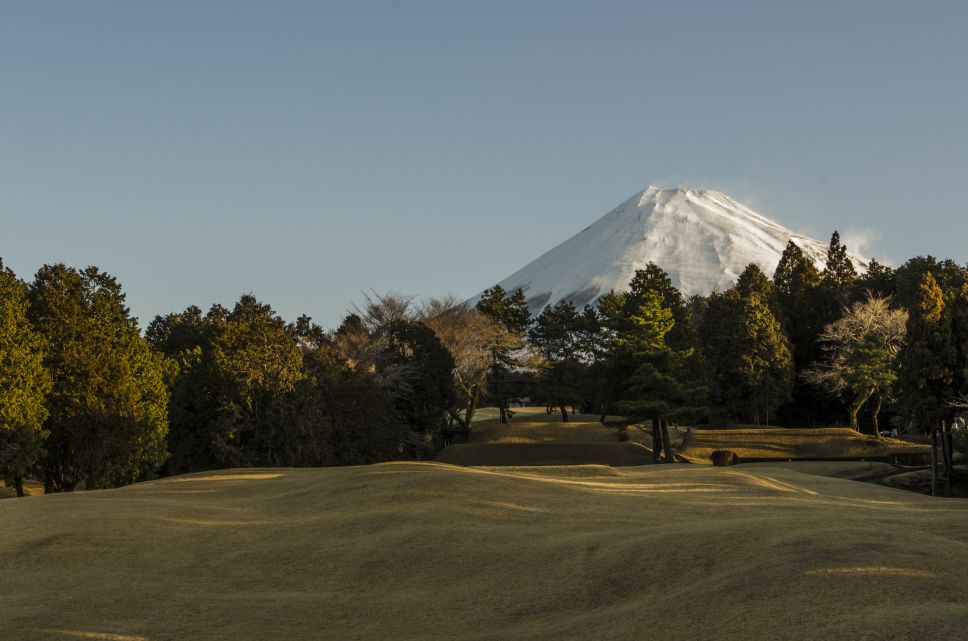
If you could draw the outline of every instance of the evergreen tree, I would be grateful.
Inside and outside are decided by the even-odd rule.
[[[388,336],[388,362],[403,368],[408,391],[395,399],[399,417],[413,433],[433,446],[441,445],[440,438],[448,432],[448,424],[452,409],[457,405],[456,386],[454,378],[455,361],[431,329],[421,322],[413,320],[399,320],[391,323],[385,328]],[[413,445],[420,447],[417,440]]]
[[[792,240],[787,244],[773,277],[777,315],[790,342],[795,373],[799,373],[805,370],[820,357],[821,353],[817,338],[825,325],[836,318],[837,301],[831,300],[822,284],[821,273]],[[802,382],[795,378],[791,401],[777,411],[787,423],[812,425],[829,420],[840,412],[841,406],[823,395],[819,390]]]
[[[295,328],[286,324],[273,310],[250,295],[243,295],[231,311],[215,304],[203,318],[197,307],[190,307],[182,314],[156,318],[145,332],[154,347],[181,363],[181,371],[172,389],[170,449],[172,456],[168,467],[175,472],[221,467],[282,464],[277,441],[285,400],[305,374]]]
[[[52,385],[50,374],[44,366],[44,342],[42,336],[35,332],[27,317],[28,302],[27,287],[12,271],[4,267],[0,259],[0,478],[16,489],[18,496],[23,496],[23,478],[37,470],[42,453],[44,426],[48,413],[45,402]]]
[[[953,371],[954,378],[953,386],[959,398],[965,399],[968,395],[968,283],[962,285],[947,306],[950,315],[951,331],[955,360]]]
[[[763,417],[768,424],[770,416],[780,404],[789,399],[793,378],[793,362],[789,342],[779,322],[768,304],[769,287],[758,267],[751,265],[744,272],[736,286],[722,294],[714,294],[710,297],[700,331],[705,361],[712,379],[712,396],[715,402],[732,416],[760,422]]]
[[[841,241],[839,232],[834,231],[829,244],[825,267],[823,273],[823,281],[832,291],[848,293],[849,288],[857,277],[857,273],[846,247]]]
[[[559,407],[563,421],[568,422],[566,404],[570,403],[574,407],[584,394],[590,365],[595,357],[599,332],[599,319],[596,311],[588,305],[579,313],[570,301],[562,301],[553,306],[547,307],[535,320],[528,333],[529,342],[542,354],[545,363],[540,380],[543,395]]]
[[[509,295],[505,291],[500,285],[496,285],[492,288],[485,290],[480,301],[476,304],[476,309],[487,316],[502,323],[511,331],[524,333],[531,322],[531,318],[526,298],[522,289],[518,288]]]
[[[509,296],[499,284],[485,291],[475,309],[487,317],[502,324],[517,339],[502,346],[495,346],[491,351],[492,360],[488,382],[489,396],[497,403],[500,413],[501,422],[505,423],[509,420],[507,411],[513,385],[511,372],[516,365],[515,359],[524,344],[525,334],[531,322],[531,318],[524,292],[519,288]]]
[[[948,405],[953,396],[954,367],[957,359],[957,353],[952,339],[950,317],[945,311],[946,305],[943,292],[932,272],[924,272],[909,313],[907,325],[907,341],[900,356],[901,366],[899,379],[900,397],[899,410],[906,429],[916,431],[928,431],[938,426],[949,412]]]
[[[83,481],[88,488],[111,486],[149,476],[165,461],[165,439],[168,429],[168,390],[164,379],[171,373],[172,363],[150,349],[125,305],[125,296],[116,279],[92,266],[81,271],[60,264],[41,267],[30,287],[29,317],[48,345],[44,363],[54,379],[48,400],[45,483],[46,491],[70,491]]]
[[[335,349],[324,342],[302,347],[305,376],[299,380],[281,408],[282,419],[276,426],[277,455],[281,466],[320,466],[368,464],[402,457],[406,428],[400,421],[393,403],[370,372],[350,368]]]
[[[650,300],[653,293],[658,296],[664,308],[670,310],[675,323],[665,341],[675,349],[686,349],[695,344],[695,337],[691,331],[689,310],[680,291],[674,286],[668,274],[651,261],[645,268],[636,270],[623,297],[622,305],[625,316],[630,317],[638,312],[639,308]]]
[[[883,265],[873,258],[869,264],[867,271],[855,281],[855,291],[854,298],[861,301],[866,294],[881,298],[890,298],[894,296],[896,289],[894,270],[887,266]]]
[[[635,420],[651,419],[656,422],[694,419],[705,411],[705,387],[692,375],[694,371],[687,362],[694,357],[694,350],[673,350],[666,342],[666,338],[675,326],[674,312],[665,306],[659,293],[653,291],[642,294],[640,308],[623,318],[622,329],[615,338],[609,358],[633,363],[632,373],[625,382],[615,405],[617,411]]]
[[[750,263],[740,275],[734,288],[739,296],[746,299],[756,296],[763,302],[769,303],[772,300],[774,292],[774,287],[773,283],[756,264]]]

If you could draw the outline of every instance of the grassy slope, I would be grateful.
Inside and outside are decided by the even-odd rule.
[[[748,429],[694,429],[685,435],[679,454],[688,460],[699,463],[709,462],[711,453],[716,450],[732,450],[742,459],[840,458],[880,457],[898,454],[925,454],[929,451],[926,446],[888,438],[876,439],[847,428],[794,429],[790,428],[752,428]]]
[[[494,466],[602,464],[616,466],[630,466],[647,464],[651,461],[650,438],[643,432],[631,427],[629,442],[619,442],[616,427],[599,424],[597,415],[571,415],[568,423],[562,423],[558,413],[549,415],[541,408],[519,408],[510,424],[501,424],[496,417],[486,416],[483,420],[475,421],[472,436],[468,443],[449,446],[437,456],[438,461],[457,465]]]
[[[802,474],[783,466],[657,466],[620,470],[600,466],[504,469],[465,468],[433,463],[399,463],[340,469],[233,471],[174,478],[115,490],[0,501],[0,639],[228,640],[307,639],[548,639],[900,639],[959,638],[968,623],[968,603],[959,593],[968,580],[968,506],[961,501],[936,499],[850,481]]]

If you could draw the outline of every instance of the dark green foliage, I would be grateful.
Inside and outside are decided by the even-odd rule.
[[[173,368],[170,361],[151,349],[139,332],[135,319],[130,316],[121,287],[113,277],[93,267],[80,271],[59,264],[42,267],[31,284],[29,318],[48,343],[45,362],[54,382],[48,401],[45,477],[47,489],[57,491],[71,490],[82,481],[89,487],[105,487],[150,476],[166,460],[165,439],[168,429],[168,390],[164,380]]]
[[[793,362],[789,342],[780,324],[768,303],[772,287],[757,266],[751,265],[745,270],[735,287],[722,294],[714,294],[709,297],[700,330],[703,353],[711,381],[711,395],[717,406],[733,419],[750,420],[756,423],[767,422],[778,406],[789,399],[793,380]]]
[[[862,300],[865,294],[883,298],[890,298],[894,296],[896,291],[895,274],[893,269],[880,263],[873,258],[869,264],[868,270],[855,281],[855,293],[853,297],[856,300]]]
[[[831,292],[848,294],[850,286],[857,277],[857,272],[848,254],[847,248],[841,241],[839,232],[834,231],[829,244],[825,268],[823,272],[823,281],[828,287]]]
[[[947,405],[955,395],[953,387],[957,354],[951,330],[951,315],[946,313],[946,304],[943,290],[931,272],[925,272],[922,277],[909,312],[907,327],[907,341],[901,355],[899,419],[902,426],[909,431],[926,432],[937,427],[951,413]]]
[[[154,347],[179,361],[182,369],[172,392],[170,447],[172,452],[170,469],[174,471],[265,464],[277,461],[275,427],[281,422],[280,409],[304,374],[296,332],[271,310],[249,294],[241,298],[231,311],[215,305],[203,318],[197,308],[191,307],[181,314],[157,318],[146,332]]]
[[[277,426],[277,456],[286,466],[321,466],[365,464],[399,458],[406,430],[398,420],[393,404],[371,374],[349,368],[337,352],[326,344],[304,350],[305,376],[297,383],[289,402],[282,408],[282,423]]]
[[[620,329],[613,340],[611,353],[607,357],[615,362],[615,372],[631,372],[623,382],[614,406],[616,410],[634,420],[693,420],[705,412],[706,389],[698,378],[690,362],[695,356],[694,350],[674,350],[666,342],[666,337],[675,326],[674,311],[664,305],[661,295],[654,290],[641,295],[638,309],[619,318],[613,317],[606,322]]]
[[[492,288],[485,290],[476,307],[478,311],[495,320],[500,322],[511,331],[520,332],[525,332],[532,321],[524,293],[520,288],[508,295],[500,285],[496,285]]]
[[[46,435],[44,424],[48,414],[45,402],[52,385],[50,375],[44,365],[45,344],[42,336],[34,331],[27,318],[28,302],[27,286],[0,261],[0,479],[22,493],[22,478],[37,471],[42,453],[43,439]]]
[[[564,408],[566,404],[576,405],[596,394],[588,391],[591,364],[597,355],[600,342],[600,324],[597,312],[588,305],[579,313],[570,301],[562,301],[553,306],[547,307],[535,320],[528,333],[529,341],[543,357],[544,361],[539,380],[541,396],[561,409],[563,421],[568,421],[568,416]]]
[[[733,288],[741,298],[749,299],[755,296],[762,302],[768,302],[772,299],[774,291],[774,287],[773,283],[756,264],[750,264],[744,270],[739,277],[736,284]]]
[[[822,355],[817,339],[825,325],[835,319],[840,308],[838,298],[831,298],[822,283],[821,273],[792,240],[787,244],[773,276],[775,308],[778,317],[790,342],[795,372],[799,374],[815,362]],[[829,422],[842,412],[843,408],[839,401],[828,399],[817,389],[797,380],[792,390],[792,400],[778,411],[785,421],[794,424],[815,425]]]
[[[172,386],[169,472],[175,473],[220,467],[266,465],[296,466],[354,464],[400,457],[404,431],[391,398],[367,369],[354,369],[334,350],[330,337],[305,315],[289,326],[272,309],[246,294],[230,311],[215,304],[204,317],[197,307],[154,319],[146,333],[154,348],[180,362],[180,371]],[[362,320],[356,315],[354,324],[362,327]],[[351,332],[352,320],[342,331]]]
[[[502,346],[495,345],[491,350],[491,364],[487,382],[487,396],[500,407],[501,422],[507,422],[508,418],[507,410],[509,399],[514,393],[522,391],[521,376],[516,376],[513,371],[518,365],[515,357],[519,347],[523,347],[524,336],[531,323],[531,317],[523,291],[519,288],[509,296],[499,284],[484,292],[476,307],[477,311],[490,319],[499,323],[509,332],[516,336],[518,340],[507,342]]]
[[[454,376],[455,363],[449,352],[429,327],[418,321],[401,320],[390,323],[385,329],[388,339],[387,351],[389,355],[388,364],[402,368],[408,392],[398,396],[396,402],[399,417],[414,434],[427,437],[432,443],[439,443],[441,436],[447,432],[450,421],[450,410],[458,404]]]
[[[953,386],[959,398],[965,399],[968,394],[968,283],[961,286],[949,302],[947,307],[951,324],[951,331],[953,346],[955,351],[954,378]]]
[[[695,337],[691,331],[689,310],[680,292],[672,283],[668,274],[651,261],[644,269],[636,270],[629,284],[629,289],[624,295],[622,306],[626,317],[633,315],[650,298],[653,293],[657,295],[663,307],[671,311],[674,324],[665,341],[675,349],[686,349],[695,344]]]

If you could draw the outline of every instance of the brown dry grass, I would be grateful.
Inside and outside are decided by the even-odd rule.
[[[23,484],[25,494],[28,496],[34,496],[43,494],[43,485],[39,482],[31,480],[25,480]],[[16,492],[14,488],[8,487],[0,480],[0,499],[9,498],[16,498]]]
[[[598,415],[570,415],[567,423],[561,421],[560,414],[547,414],[543,408],[518,408],[511,422],[502,425],[497,417],[489,414],[474,423],[469,443],[452,445],[446,448],[436,457],[436,461],[458,465],[479,466],[587,465],[597,464],[621,467],[647,464],[651,461],[650,436],[633,426],[628,427],[629,441],[620,443],[616,426],[600,424]]]
[[[397,463],[338,469],[223,471],[141,484],[113,490],[0,501],[0,640],[96,639],[152,641],[379,640],[482,640],[795,639],[802,640],[959,638],[968,624],[968,603],[957,594],[968,581],[968,505],[845,480],[802,474],[780,464],[732,467],[665,465],[618,470],[600,466],[486,469],[427,463]]]
[[[752,459],[775,459],[780,460],[812,458],[872,458],[896,455],[924,454],[929,451],[926,446],[889,438],[876,439],[847,428],[827,428],[805,429],[781,428],[745,428],[741,429],[693,429],[684,436],[679,453],[685,460],[696,463],[709,463],[712,452],[718,450],[730,450],[736,453],[742,461]]]

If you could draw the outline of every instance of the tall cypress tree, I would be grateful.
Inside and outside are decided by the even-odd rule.
[[[690,328],[690,313],[681,293],[673,284],[668,274],[654,263],[650,262],[645,268],[636,270],[623,297],[623,311],[627,317],[636,314],[641,306],[651,302],[651,294],[656,294],[664,308],[669,309],[675,322],[666,339],[667,343],[675,349],[685,349],[694,344],[695,340]]]
[[[901,368],[899,378],[900,396],[899,411],[908,429],[914,431],[927,431],[938,426],[949,412],[947,405],[953,395],[954,366],[957,356],[952,339],[950,318],[945,312],[946,305],[942,289],[931,272],[926,272],[922,277],[909,312],[907,328],[907,341],[900,356]]]
[[[829,244],[825,268],[823,272],[823,282],[834,291],[849,293],[849,287],[857,277],[857,273],[846,247],[842,242],[838,231],[834,231]]]
[[[45,363],[53,378],[53,387],[48,399],[48,409],[45,472],[46,491],[71,491],[82,481],[89,487],[107,487],[152,475],[166,458],[165,439],[168,429],[168,390],[165,379],[173,371],[170,361],[150,348],[125,304],[125,295],[116,279],[92,266],[81,271],[58,264],[41,267],[30,287],[29,319],[48,342]]]
[[[44,422],[48,415],[45,401],[52,384],[49,373],[44,365],[44,339],[33,328],[27,318],[28,301],[26,285],[10,270],[4,267],[0,259],[0,478],[15,488],[19,496],[24,496],[22,478],[36,470],[42,454],[42,440],[45,435]]]
[[[700,330],[705,361],[710,371],[713,399],[734,418],[741,418],[759,423],[764,420],[768,422],[771,415],[781,403],[789,399],[793,376],[793,363],[789,342],[780,324],[765,298],[769,293],[769,283],[755,265],[751,265],[744,272],[736,286],[722,294],[715,294],[710,297]]]

